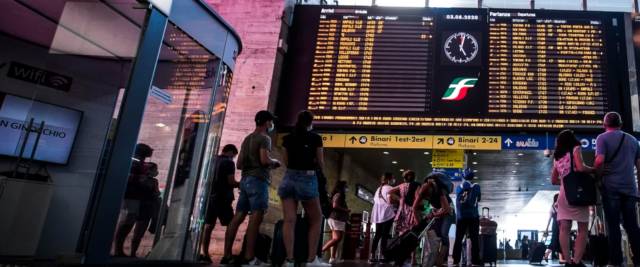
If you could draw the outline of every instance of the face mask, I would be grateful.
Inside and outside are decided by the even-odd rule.
[[[308,131],[312,131],[313,130],[313,126],[312,125],[307,128]]]
[[[392,185],[396,184],[396,180],[394,179],[392,180],[390,180],[389,184]]]
[[[272,122],[271,125],[268,129],[269,134],[270,133],[274,131],[275,130],[275,126]]]

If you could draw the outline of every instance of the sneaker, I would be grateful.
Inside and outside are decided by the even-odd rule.
[[[380,262],[377,258],[371,258],[370,260],[369,258],[369,263],[372,264],[374,264]]]
[[[329,264],[337,264],[338,262],[338,260],[334,258],[332,258],[329,260]]]
[[[322,261],[316,256],[314,260],[306,264],[307,267],[328,267],[332,265],[330,263],[326,263]]]
[[[286,259],[282,266],[283,267],[294,267],[295,265],[295,261],[290,259]]]
[[[243,267],[248,267],[263,266],[267,266],[267,265],[262,263],[258,258],[255,257],[251,260],[247,261],[240,265]]]

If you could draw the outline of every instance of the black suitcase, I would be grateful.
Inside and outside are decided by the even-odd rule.
[[[491,266],[492,264],[495,265],[497,261],[497,235],[489,235],[481,234],[480,237],[480,246],[483,263],[487,264],[487,263]]]
[[[385,259],[385,260],[392,261],[396,262],[396,264],[410,257],[411,254],[416,248],[419,244],[421,238],[425,233],[434,223],[435,219],[429,220],[422,220],[419,224],[415,226],[410,230],[390,240],[387,246],[382,253]]]
[[[606,266],[608,263],[608,241],[607,236],[603,234],[597,235],[590,235],[588,242],[588,251],[591,257],[593,266]]]
[[[536,263],[538,264],[542,263],[544,256],[547,247],[544,242],[539,242],[534,245],[529,255],[529,263],[532,264]]]
[[[284,221],[280,220],[276,222],[274,228],[273,241],[271,253],[271,262],[273,266],[279,266],[283,264],[286,258],[286,251],[284,245],[282,232],[283,226],[283,222]]]
[[[299,263],[303,263],[307,261],[308,257],[308,243],[309,225],[307,219],[298,214],[294,232],[294,260]],[[286,258],[286,252],[284,244],[282,232],[283,226],[283,221],[279,220],[275,225],[272,251],[271,256],[271,262],[275,267],[283,264]]]
[[[270,254],[270,250],[272,242],[272,238],[267,235],[260,233],[259,233],[257,237],[254,251],[255,253],[255,257],[259,259],[260,261],[264,262],[268,262]],[[246,239],[246,235],[245,235],[242,246],[242,251],[240,255],[244,255],[245,253],[247,240]]]

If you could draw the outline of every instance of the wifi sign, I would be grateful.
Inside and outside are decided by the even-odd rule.
[[[40,85],[63,91],[69,91],[73,80],[71,77],[35,67],[20,63],[15,62],[11,62],[7,74],[8,77],[12,78],[26,82]]]

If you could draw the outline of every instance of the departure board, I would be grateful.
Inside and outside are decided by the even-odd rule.
[[[605,65],[603,29],[601,20],[577,19],[537,19],[534,13],[520,12],[490,12],[489,25],[489,113],[522,114],[587,115],[596,115],[600,117],[608,111]]]
[[[322,14],[320,18],[318,29],[308,102],[308,109],[314,112],[321,112],[326,110],[339,111],[397,111],[408,112],[429,110],[430,98],[432,70],[426,63],[433,58],[430,39],[433,33],[433,19],[429,17],[400,18],[396,16],[372,16],[360,15],[346,16],[331,14]]]
[[[623,102],[629,100],[624,96],[629,87],[626,63],[623,14],[608,12],[581,12],[538,10],[436,9],[409,8],[296,6],[277,107],[277,112],[283,125],[293,124],[297,111],[307,109],[316,115],[316,128],[328,129],[431,130],[534,130],[545,131],[569,128],[581,130],[600,129],[602,116],[608,111],[615,110],[625,114]]]

